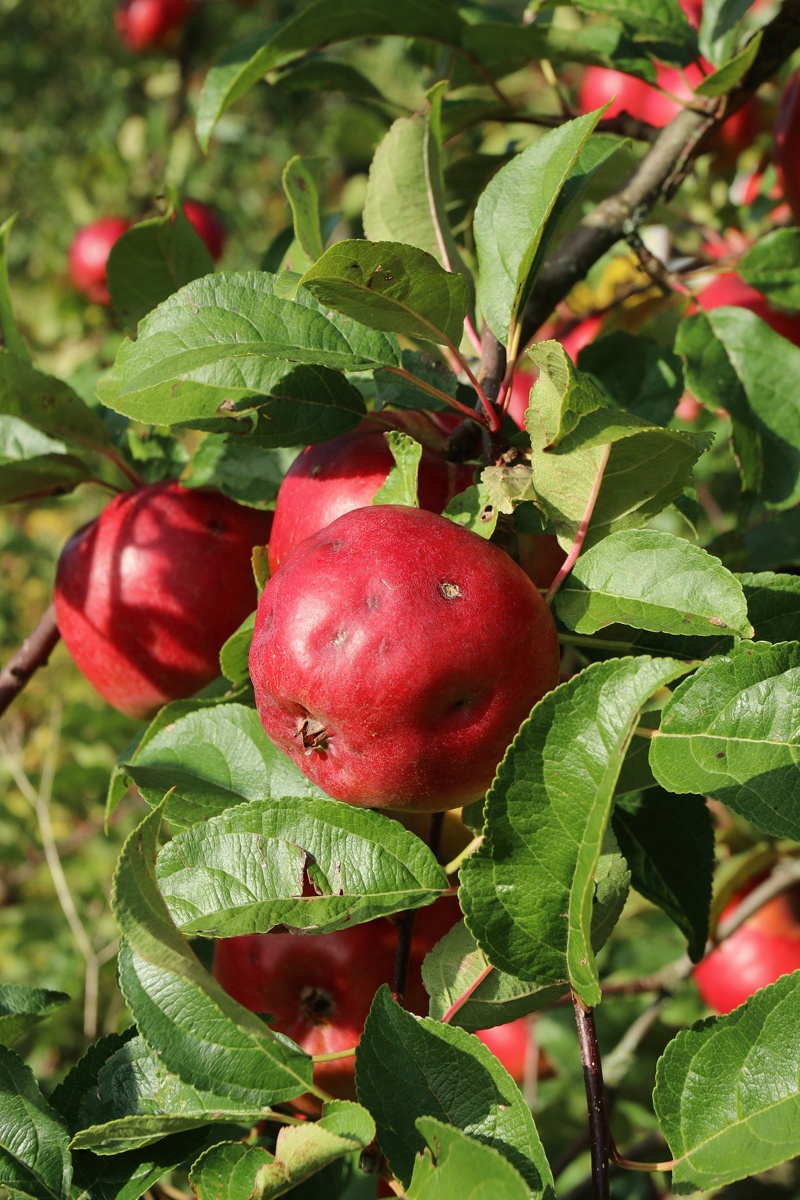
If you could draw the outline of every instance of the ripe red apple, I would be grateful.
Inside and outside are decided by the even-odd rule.
[[[694,96],[694,89],[705,78],[706,72],[699,62],[690,64],[681,70],[661,64],[656,67],[656,86],[618,71],[590,65],[584,72],[579,90],[578,104],[580,112],[588,112],[598,108],[614,98],[605,116],[612,117],[626,113],[657,128],[663,128]],[[751,145],[760,129],[760,117],[757,101],[752,99],[720,125],[715,144],[717,149],[729,155],[736,155]],[[671,94],[664,96],[660,88]]]
[[[800,969],[800,885],[794,885],[764,905],[694,969],[694,978],[703,1000],[718,1013],[726,1013],[743,1003],[755,991],[777,980],[781,975]],[[759,877],[724,910],[723,917],[733,912],[747,893],[760,882]]]
[[[155,49],[173,49],[177,43],[180,31],[194,8],[194,0],[121,0],[114,16],[115,25],[121,39],[128,49],[135,53],[142,53]]]
[[[54,599],[59,631],[80,671],[111,706],[128,715],[145,719],[170,700],[187,697],[218,676],[220,647],[255,606],[257,595],[251,567],[251,548],[268,541],[272,514],[242,507],[220,493],[185,489],[172,480],[120,494],[111,501],[96,521],[78,531],[63,549],[56,572]]]
[[[300,935],[289,933],[256,934],[220,940],[215,945],[213,973],[227,993],[249,1010],[271,1015],[271,1027],[291,1038],[311,1056],[354,1048],[358,1042],[376,990],[383,984],[392,985],[397,943],[397,928],[391,920],[379,919],[326,934]],[[428,996],[421,981],[422,959],[462,915],[455,897],[446,897],[419,911],[415,923],[404,1006],[420,1016],[428,1013]],[[314,1066],[314,1083],[338,1098],[355,1099],[353,1056]],[[313,1111],[315,1103],[309,1099],[300,1106]]]
[[[226,238],[226,228],[219,214],[210,206],[202,202],[193,200],[185,200],[183,204],[183,210],[188,220],[205,243],[213,259],[217,261],[222,255]]]
[[[519,1086],[525,1081],[526,1065],[530,1052],[530,1027],[528,1019],[523,1017],[509,1023],[484,1030],[477,1031],[476,1035],[492,1052]]]
[[[507,747],[535,703],[558,682],[558,642],[553,620],[537,589],[517,564],[498,547],[444,518],[417,508],[390,505],[360,508],[347,513],[297,547],[265,587],[259,606],[249,659],[257,705],[266,733],[319,787],[333,797],[361,806],[440,811],[472,802],[484,794]]]
[[[711,283],[696,294],[695,299],[702,309],[708,311],[725,306],[740,306],[749,310],[761,318],[777,332],[795,344],[800,346],[800,315],[782,312],[771,307],[765,296],[743,280],[735,272],[725,272],[718,275]]]
[[[779,181],[786,199],[791,209],[795,222],[800,222],[800,157],[797,152],[800,141],[800,73],[796,71],[789,78],[783,90],[776,114],[773,133],[773,154]]]
[[[73,238],[68,253],[69,271],[72,282],[77,291],[91,302],[103,305],[110,305],[110,296],[107,285],[107,261],[112,247],[119,237],[130,228],[130,221],[120,217],[105,217],[90,223],[79,230]]]
[[[298,544],[345,513],[370,504],[396,462],[384,436],[385,429],[402,429],[424,443],[418,478],[419,504],[424,509],[440,514],[453,497],[472,484],[474,467],[446,462],[441,453],[448,435],[460,420],[457,414],[439,414],[410,411],[370,415],[353,430],[322,443],[306,447],[295,460],[282,482],[277,499],[269,553],[269,569],[273,574]]]

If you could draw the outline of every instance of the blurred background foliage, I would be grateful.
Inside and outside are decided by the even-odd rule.
[[[122,336],[110,312],[77,296],[67,277],[67,250],[77,228],[100,216],[117,213],[134,221],[156,213],[166,183],[218,209],[230,234],[220,269],[256,268],[275,237],[291,222],[280,174],[293,153],[323,156],[326,209],[341,212],[342,235],[358,235],[370,159],[394,118],[422,107],[425,91],[449,66],[431,48],[394,39],[336,47],[336,54],[361,70],[386,99],[264,85],[254,89],[219,122],[207,157],[196,144],[193,116],[205,71],[219,50],[296,11],[289,0],[206,0],[199,4],[177,56],[131,54],[121,45],[113,24],[114,0],[0,0],[0,218],[19,213],[10,244],[11,285],[17,317],[38,366],[70,381],[89,399],[100,370],[110,362]],[[115,929],[107,903],[120,844],[142,810],[133,797],[116,810],[107,835],[103,834],[105,791],[113,761],[138,730],[136,723],[113,712],[94,694],[58,645],[47,668],[36,675],[0,725],[0,979],[68,992],[72,1000],[18,1046],[42,1081],[56,1083],[93,1037],[127,1024],[114,978]],[[56,559],[67,536],[102,510],[106,495],[85,487],[64,500],[6,508],[0,516],[0,660],[5,661],[35,625],[49,601]],[[751,238],[769,223],[768,173],[759,200],[745,208],[737,202],[736,180],[768,156],[770,116],[778,90],[765,88],[763,132],[737,163],[701,162],[698,175],[655,220],[670,224],[677,253],[695,255],[707,234],[735,227]],[[448,143],[448,181],[453,222],[467,222],[475,199],[495,168],[543,131],[532,124],[491,122],[462,128]],[[542,1044],[559,1074],[542,1085],[540,1125],[549,1150],[557,1155],[584,1127],[579,1087],[580,1066],[568,1011],[557,1010],[538,1019]],[[656,1058],[673,1029],[703,1012],[691,983],[645,1041],[640,1060],[615,1095],[616,1110],[642,1127]],[[623,978],[660,967],[648,957],[653,947],[678,955],[683,946],[668,921],[640,900],[607,953]],[[698,510],[703,544],[724,533],[738,493],[737,477],[724,435],[703,462],[700,484],[709,494]],[[576,315],[613,302],[617,286],[628,286],[637,269],[625,248],[606,256],[572,300]],[[536,65],[504,80],[505,91],[542,112],[559,112],[559,98]],[[657,334],[661,321],[674,330],[674,317],[651,294],[619,309],[619,324]],[[604,1052],[610,1052],[645,1001],[635,997],[603,1012],[599,1022]],[[627,172],[641,146],[618,153],[587,193],[583,210]],[[519,18],[525,4],[512,0],[495,7]],[[704,412],[697,427],[723,428],[713,415]],[[574,95],[578,73],[564,75],[565,95]],[[64,872],[63,884],[51,871],[55,852]],[[576,20],[570,9],[558,9],[559,21]]]

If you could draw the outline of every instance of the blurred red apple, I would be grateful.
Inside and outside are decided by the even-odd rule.
[[[194,0],[121,0],[114,16],[114,22],[121,39],[128,49],[135,53],[144,53],[154,49],[173,50],[177,44],[181,29],[194,9]]]
[[[773,155],[781,187],[792,212],[795,222],[800,221],[800,72],[796,71],[789,78],[783,90],[776,114],[773,133]]]
[[[205,243],[212,257],[216,262],[222,255],[227,233],[224,223],[218,213],[210,206],[202,202],[194,200],[185,200],[183,204],[183,210],[188,220]]]
[[[795,344],[800,346],[800,314],[785,313],[771,307],[766,297],[742,279],[734,272],[722,272],[712,282],[695,295],[695,300],[704,310],[709,311],[725,306],[739,306],[747,309],[761,318],[777,332]]]
[[[92,222],[80,229],[72,239],[68,256],[70,278],[77,291],[91,302],[106,306],[110,304],[110,296],[107,285],[107,260],[112,247],[119,237],[130,228],[130,221],[120,217],[105,217]]]

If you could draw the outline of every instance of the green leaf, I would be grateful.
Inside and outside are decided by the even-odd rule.
[[[783,228],[773,230],[760,239],[741,258],[736,270],[746,282],[764,294],[771,303],[786,309],[795,310],[800,308],[800,228]]]
[[[287,163],[282,174],[283,187],[291,208],[295,237],[312,264],[325,253],[320,222],[319,197],[316,179],[316,172],[325,160],[318,156],[305,156],[295,155]]]
[[[463,331],[468,289],[465,277],[445,271],[433,256],[414,247],[394,242],[373,242],[351,239],[334,244],[302,278],[301,283],[321,305],[332,307],[371,328],[427,341],[459,344]]]
[[[576,0],[576,5],[581,11],[609,16],[620,22],[627,34],[637,41],[652,42],[671,42],[692,47],[696,44],[694,32],[688,24],[677,0]]]
[[[220,653],[220,665],[222,674],[235,686],[241,686],[249,681],[249,669],[248,665],[249,653],[255,622],[256,613],[254,611],[246,618],[235,632],[227,640],[222,647]]]
[[[464,1200],[529,1200],[531,1192],[521,1174],[496,1150],[469,1137],[459,1129],[430,1117],[420,1117],[415,1124],[427,1144],[426,1149],[414,1164],[413,1176],[406,1193],[409,1200],[440,1200],[444,1196],[457,1196]]]
[[[52,1106],[65,1120],[72,1135],[81,1127],[81,1111],[87,1101],[94,1102],[99,1074],[104,1064],[122,1047],[136,1035],[136,1028],[131,1026],[121,1034],[111,1033],[91,1044],[76,1064],[53,1090],[49,1099]]]
[[[56,1011],[69,1001],[69,996],[64,993],[26,986],[0,983],[0,1044],[8,1046],[30,1028]]]
[[[699,33],[699,44],[701,52],[711,63],[717,64],[724,63],[736,50],[739,40],[739,34],[742,18],[751,7],[752,0],[704,0]]]
[[[109,439],[106,428],[99,416],[88,407],[77,393],[63,381],[37,371],[24,359],[6,350],[0,350],[0,414],[17,418],[49,437],[82,446],[107,446]]]
[[[519,314],[534,282],[532,270],[548,218],[581,152],[604,110],[598,110],[548,132],[497,172],[479,199],[475,212],[474,233],[480,268],[480,303],[486,320],[496,337],[506,346],[513,336]]]
[[[74,1152],[75,1181],[89,1200],[138,1200],[149,1188],[181,1165],[192,1163],[200,1152],[206,1148],[210,1137],[214,1137],[215,1129],[207,1127],[192,1132],[173,1135],[146,1149],[107,1156],[100,1156],[87,1151]]]
[[[650,762],[657,781],[669,792],[708,794],[718,799],[764,831],[779,837],[800,838],[800,795],[797,788],[800,718],[800,645],[795,642],[775,646],[764,642],[738,645],[730,653],[703,664],[694,675],[678,686],[663,712],[661,726],[651,741]]]
[[[552,523],[563,549],[569,550],[585,520],[589,503],[593,502],[584,544],[586,550],[609,534],[645,525],[690,484],[694,462],[711,443],[712,435],[682,433],[652,425],[627,412],[602,407],[586,413],[556,446],[550,442],[560,424],[563,404],[551,403],[552,390],[539,374],[526,419],[533,447],[532,480],[522,489],[524,468],[486,468],[482,478],[495,474],[500,495],[494,499],[503,504],[502,491],[508,488],[510,474],[519,498],[532,499]]]
[[[457,495],[449,502],[442,515],[447,518],[486,539],[490,539],[496,529],[499,513],[493,502],[488,488],[482,482],[469,487]]]
[[[287,797],[325,797],[267,737],[255,709],[236,703],[195,710],[170,721],[153,735],[124,768],[150,804],[158,804],[169,789],[176,789],[167,799],[165,815],[175,825],[188,826],[207,819],[244,800],[251,801]]]
[[[528,1108],[509,1074],[478,1039],[462,1030],[425,1018],[419,1020],[398,1005],[384,984],[376,994],[356,1052],[356,1085],[360,1102],[368,1108],[376,1121],[378,1140],[393,1172],[406,1184],[412,1176],[415,1155],[425,1147],[413,1124],[419,1116],[432,1116],[454,1125],[483,1144],[497,1149],[522,1175],[535,1198],[555,1200],[551,1171]]]
[[[448,890],[447,878],[426,844],[398,823],[379,814],[327,799],[285,797],[278,801],[254,800],[198,825],[170,841],[159,855],[155,876],[174,921],[185,931],[224,937],[268,931],[279,925],[312,932],[326,932],[429,903]],[[303,895],[306,870],[317,894]]]
[[[139,321],[181,287],[212,272],[215,265],[206,244],[187,219],[175,190],[168,188],[168,211],[162,216],[139,222],[126,231],[112,246],[107,263],[108,285],[114,309],[127,330],[135,331]]]
[[[756,640],[773,642],[800,641],[800,578],[794,575],[764,572],[759,574],[748,573],[737,575],[748,602],[748,615],[755,628]]]
[[[303,91],[341,92],[387,103],[386,99],[372,81],[350,63],[321,54],[308,54],[301,59],[282,68],[274,74],[270,82],[277,91],[288,93]]]
[[[418,470],[422,452],[422,445],[408,434],[392,429],[384,434],[396,463],[391,469],[384,484],[378,490],[372,500],[372,504],[397,504],[415,507],[419,507],[418,492]]]
[[[545,985],[569,981],[586,1006],[593,1006],[601,997],[592,943],[592,926],[595,879],[611,810],[616,780],[640,710],[656,690],[687,671],[682,663],[643,657],[596,663],[540,701],[520,730],[499,769],[486,801],[484,843],[461,867],[460,898],[466,921],[490,962],[513,975]]]
[[[230,998],[213,977],[204,970],[173,923],[152,874],[158,831],[164,810],[157,809],[147,816],[125,843],[114,877],[111,906],[125,940],[119,958],[120,987],[144,1040],[158,1054],[167,1070],[192,1086],[248,1104],[266,1105],[294,1098],[312,1086],[312,1061],[285,1036],[271,1032],[261,1020]]]
[[[292,1191],[303,1181],[345,1155],[366,1148],[375,1137],[375,1126],[368,1112],[359,1105],[349,1101],[335,1100],[325,1104],[321,1118],[314,1122],[280,1128],[273,1156],[261,1146],[248,1146],[242,1143],[223,1143],[211,1148],[193,1166],[189,1180],[197,1200],[239,1200],[242,1196],[254,1197],[258,1200],[271,1200]]]
[[[424,985],[431,998],[429,1016],[441,1022],[455,1004],[460,1005],[449,1018],[449,1023],[470,1031],[494,1027],[550,1006],[567,993],[565,984],[542,987],[526,982],[494,968],[481,980],[490,964],[471,933],[462,920],[440,940],[423,961],[422,974]]]
[[[746,600],[739,582],[720,562],[703,549],[669,533],[652,530],[632,530],[612,534],[580,556],[556,597],[557,614],[570,630],[589,635],[615,622],[664,633],[719,637],[720,631],[748,638],[754,635],[748,619]]]
[[[748,72],[760,48],[762,37],[760,31],[750,40],[742,51],[722,64],[718,70],[707,76],[695,89],[695,94],[703,96],[718,96],[728,94],[731,90]]]
[[[696,963],[704,956],[707,937],[714,864],[714,831],[710,813],[703,800],[695,796],[671,795],[657,787],[647,791],[618,799],[612,817],[615,834],[632,874],[632,885],[639,893],[662,909],[687,937],[689,957]]]
[[[10,235],[16,216],[11,216],[0,227],[0,347],[4,348],[22,359],[30,361],[31,354],[17,327],[11,302],[8,272],[8,247]]]
[[[739,307],[723,307],[704,314],[698,313],[680,323],[675,348],[686,360],[686,384],[701,402],[713,408],[723,407],[730,415],[734,448],[745,492],[758,492],[766,507],[783,510],[800,502],[800,412],[785,381],[800,376],[800,349],[772,330],[759,316]]]
[[[199,100],[197,118],[197,136],[202,149],[206,150],[214,126],[222,114],[269,71],[316,47],[351,38],[393,35],[434,39],[454,46],[459,44],[464,20],[442,0],[402,0],[388,7],[383,0],[341,0],[334,7],[326,0],[316,0],[300,13],[279,23],[224,52],[207,76]]]
[[[800,972],[795,971],[760,991],[729,1015],[706,1021],[677,1035],[658,1063],[654,1096],[654,1108],[676,1164],[672,1168],[672,1190],[677,1196],[708,1189],[715,1191],[731,1182],[761,1172],[800,1153],[800,1089],[797,1082],[800,1057]]]
[[[73,1149],[88,1149],[97,1154],[118,1154],[146,1147],[166,1137],[224,1120],[248,1126],[269,1116],[271,1111],[268,1104],[235,1102],[224,1095],[206,1092],[183,1082],[165,1068],[157,1054],[139,1037],[134,1037],[109,1057],[98,1072],[94,1088],[88,1093],[80,1110],[82,1128],[74,1134],[71,1144]]]
[[[64,453],[50,453],[17,460],[0,458],[0,504],[13,503],[66,494],[93,476],[88,466],[75,456]],[[2,440],[2,429],[0,429],[0,440]],[[7,419],[0,417],[0,423]]]
[[[68,1132],[61,1118],[43,1097],[30,1069],[13,1051],[0,1044],[0,1186],[6,1187],[12,1195],[30,1197],[34,1200],[73,1200],[77,1195],[72,1183],[72,1163],[68,1147]]]
[[[411,374],[414,379],[403,378],[391,371],[379,368],[373,374],[376,400],[375,409],[379,410],[385,407],[433,410],[447,410],[450,406],[416,386],[415,378],[430,383],[446,394],[455,398],[458,390],[458,382],[452,371],[426,353],[404,349],[402,353],[402,368]],[[472,395],[473,402],[475,394],[473,390]]]
[[[574,431],[583,416],[607,406],[602,393],[589,376],[577,370],[561,344],[553,339],[532,345],[527,351],[527,356],[538,369],[538,376],[528,402],[534,409],[531,420],[538,419],[546,448],[558,446],[568,434]]]
[[[635,335],[623,330],[616,330],[597,339],[582,349],[579,356],[580,368],[603,392],[608,404],[621,408],[653,424],[666,425],[672,417],[684,388],[682,367],[679,357],[672,351],[642,334]]]
[[[472,281],[451,231],[446,211],[442,157],[442,105],[448,83],[441,81],[427,93],[428,103],[424,111],[396,120],[376,150],[371,163],[362,219],[365,234],[371,242],[393,241],[415,246],[433,256],[445,270],[464,274],[472,291]]]
[[[136,343],[124,343],[99,395],[104,404],[144,423],[172,424],[218,415],[219,406],[253,396],[267,396],[293,372],[295,363],[313,363],[338,369],[363,370],[377,363],[400,365],[400,354],[395,339],[320,308],[307,293],[290,300],[275,294],[279,276],[253,272],[236,275],[216,274],[191,283],[164,302],[142,322]]]

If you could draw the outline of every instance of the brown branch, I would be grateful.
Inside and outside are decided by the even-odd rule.
[[[747,102],[761,84],[770,78],[800,45],[800,0],[784,0],[784,4],[772,22],[764,27],[761,45],[752,65],[742,80],[724,97],[695,97],[691,108],[684,109],[663,129],[654,144],[622,187],[595,207],[549,256],[534,287],[526,309],[521,345],[526,345],[576,283],[583,279],[594,264],[621,238],[637,230],[652,209],[672,197],[723,121]]]
[[[611,1143],[606,1108],[602,1069],[594,1019],[593,1009],[585,1007],[577,995],[573,992],[573,1002],[577,1025],[588,1110],[594,1200],[609,1200],[609,1162],[611,1155]]]
[[[33,632],[0,671],[0,716],[4,713],[35,672],[46,664],[60,637],[56,622],[54,606],[50,604]]]

